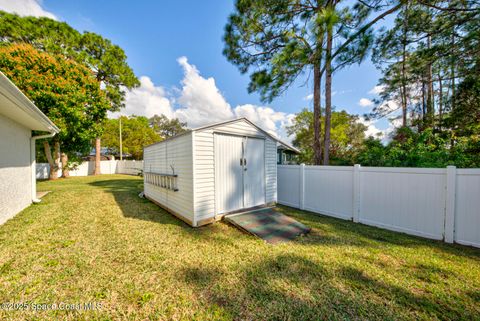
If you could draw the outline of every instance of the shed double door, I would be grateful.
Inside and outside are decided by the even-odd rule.
[[[265,204],[265,143],[264,139],[221,134],[215,134],[215,162],[216,202],[217,214],[221,214]]]

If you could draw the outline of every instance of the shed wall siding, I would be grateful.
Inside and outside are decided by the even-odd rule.
[[[214,144],[214,132],[221,132],[239,135],[261,136],[266,137],[265,144],[265,155],[266,197],[267,203],[276,201],[276,142],[259,130],[245,121],[240,121],[232,123],[218,126],[201,130],[195,132],[194,140],[195,174],[195,213],[197,221],[200,220],[213,217],[215,214],[215,169]]]
[[[221,125],[210,129],[208,130],[215,131],[228,132],[233,134],[248,135],[253,135],[265,137],[265,135],[262,131],[255,127],[250,125],[248,122],[241,120],[242,121],[234,122],[229,124]]]
[[[172,174],[172,165],[175,170],[175,174],[178,174],[177,183],[178,190],[177,192],[146,183],[144,183],[144,191],[147,197],[151,198],[175,212],[194,222],[193,207],[193,175],[192,152],[192,134],[190,133],[161,143],[149,146],[144,149],[144,172],[165,173]]]
[[[31,130],[1,115],[0,116],[0,224],[2,224],[7,220],[15,215],[26,207],[31,204],[32,197],[32,176],[30,160],[30,144]]]
[[[203,131],[195,132],[195,141],[194,145],[195,149],[195,165],[196,169],[195,176],[195,213],[198,220],[213,217],[215,210],[215,180],[214,157],[214,147],[213,130],[207,130]]]
[[[266,191],[266,203],[277,202],[277,142],[267,138],[265,144],[266,153],[265,156],[265,163],[266,169],[265,167]]]

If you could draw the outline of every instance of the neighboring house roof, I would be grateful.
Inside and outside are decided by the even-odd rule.
[[[215,123],[204,126],[199,127],[192,129],[189,131],[167,139],[157,143],[152,144],[150,145],[154,145],[189,133],[192,132],[199,131],[215,127],[232,123],[241,121],[245,121],[265,134],[271,138],[279,144],[278,148],[286,149],[291,150],[297,153],[300,153],[300,151],[294,147],[282,141],[255,124],[245,117],[229,120]]]
[[[296,148],[283,142],[279,141],[278,144],[277,149],[280,150],[292,151],[297,154],[300,154],[300,150],[299,150]]]
[[[26,127],[32,130],[43,131],[54,133],[59,133],[59,128],[37,107],[0,71],[0,114],[5,116]]]

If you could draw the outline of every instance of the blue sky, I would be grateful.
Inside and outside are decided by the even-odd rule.
[[[218,114],[222,117],[241,116],[250,117],[268,130],[277,132],[281,136],[286,135],[281,127],[288,123],[289,116],[306,107],[312,108],[312,101],[305,98],[311,93],[311,84],[301,79],[282,96],[267,104],[261,102],[257,94],[247,93],[248,75],[242,75],[235,66],[228,62],[222,54],[223,45],[222,36],[228,16],[233,10],[233,1],[136,1],[134,5],[129,1],[103,1],[79,0],[73,1],[45,0],[41,2],[34,0],[19,0],[14,4],[7,0],[0,0],[0,9],[12,11],[25,15],[53,15],[57,20],[65,21],[80,31],[92,31],[110,39],[125,50],[130,65],[138,77],[142,77],[142,88],[128,95],[126,113],[147,114],[162,112],[188,121],[192,126],[201,124]],[[355,65],[338,72],[333,79],[333,105],[354,114],[363,114],[372,108],[367,99],[372,99],[376,96],[370,92],[377,83],[380,74],[368,59],[361,66]],[[388,122],[384,120],[369,125],[384,129],[388,127]],[[200,104],[212,104],[212,108],[196,107]],[[365,107],[359,104],[362,97]],[[205,117],[195,117],[198,113]]]

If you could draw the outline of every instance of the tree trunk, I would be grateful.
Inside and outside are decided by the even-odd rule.
[[[120,160],[123,160],[123,146],[122,129],[122,118],[120,115],[119,120],[119,144],[120,156]]]
[[[67,178],[69,177],[68,162],[68,155],[65,153],[61,153],[61,157],[62,171],[62,176],[63,178]]]
[[[438,125],[439,131],[442,131],[443,112],[443,85],[440,72],[439,72],[438,76],[439,80],[439,121]]]
[[[407,103],[406,90],[406,86],[402,85],[401,91],[401,95],[402,113],[402,126],[405,127],[407,126]]]
[[[426,127],[430,129],[433,125],[434,119],[434,109],[433,92],[432,69],[432,63],[429,61],[427,65],[427,86],[426,109]],[[431,47],[431,35],[428,35],[427,40],[427,48],[430,49]]]
[[[407,126],[407,95],[406,74],[406,54],[407,44],[408,38],[407,40],[408,24],[408,18],[407,14],[409,9],[408,6],[408,1],[405,10],[405,14],[403,26],[402,57],[402,79],[401,83],[402,107],[402,126],[405,127]]]
[[[452,59],[451,68],[451,87],[452,91],[451,96],[451,110],[453,111],[455,108],[455,63],[455,59]],[[455,31],[454,26],[452,30],[451,43],[451,47],[454,48],[455,48]]]
[[[321,121],[321,99],[320,95],[321,87],[321,76],[320,71],[321,65],[320,67],[321,62],[315,63],[314,68],[314,96],[313,100],[314,108],[314,162],[315,165],[321,165],[322,159],[322,153],[321,132],[322,128]]]
[[[100,164],[101,158],[101,141],[99,137],[95,139],[95,164],[94,175],[100,175],[101,173],[101,162]]]
[[[50,167],[49,179],[54,180],[58,179],[58,171],[60,167],[59,165],[60,161],[60,143],[57,141],[54,142],[54,152],[52,157],[51,147],[48,141],[46,139],[44,142],[44,151],[48,162]]]
[[[326,62],[325,74],[326,72],[325,95],[325,122],[324,145],[323,164],[328,166],[329,162],[330,139],[331,123],[331,111],[332,107],[331,105],[332,83],[332,68],[331,64],[332,60],[331,56],[332,56],[333,29],[334,28],[330,26],[327,30]]]
[[[425,86],[426,88],[424,79],[422,79],[422,124],[426,123],[425,122],[426,114],[426,97],[425,90],[426,92]],[[423,125],[422,126],[423,128]]]
[[[59,141],[55,141],[54,144],[54,152],[53,157],[54,155],[54,161],[56,170],[61,169],[60,162],[60,143]],[[55,175],[58,177],[58,174]]]
[[[55,163],[52,156],[51,152],[51,148],[49,143],[46,139],[43,144],[44,146],[44,151],[48,162],[50,167],[49,179],[52,180],[56,180],[58,177],[57,171],[59,169],[55,167]]]

